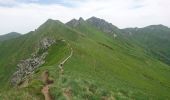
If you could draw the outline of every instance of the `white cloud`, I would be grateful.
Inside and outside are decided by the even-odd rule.
[[[4,5],[11,5],[9,6],[14,5],[17,3],[16,0],[0,0],[0,5],[6,6]]]
[[[56,4],[51,5],[31,4],[32,3],[27,4],[23,3],[15,2],[15,0],[0,0],[0,5],[4,1],[5,1],[12,4],[12,3],[16,3],[17,6],[9,7],[0,7],[0,34],[7,33],[13,31],[21,32],[22,33],[26,33],[32,30],[33,30],[43,23],[49,18],[60,20],[63,22],[67,22],[73,18],[77,18],[81,17],[85,18],[85,19],[90,17],[93,16],[99,17],[107,20],[108,21],[121,28],[130,27],[141,27],[152,24],[163,24],[169,26],[170,26],[169,17],[170,19],[170,12],[168,11],[170,8],[170,1],[168,0],[86,0],[83,2],[78,1],[74,1],[73,3],[79,6],[74,7],[70,7],[62,5]],[[63,1],[67,3],[67,0]]]

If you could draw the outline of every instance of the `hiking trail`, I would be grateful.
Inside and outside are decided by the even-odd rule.
[[[50,80],[49,77],[49,72],[48,71],[44,71],[44,73],[42,75],[42,79],[44,84],[45,84],[42,89],[41,91],[45,98],[45,100],[53,100],[52,96],[49,91],[50,85],[54,84],[53,83],[53,80]],[[64,74],[64,68],[63,68],[65,63],[67,63],[65,62],[69,60],[69,58],[71,58],[73,54],[73,50],[70,46],[70,44],[67,45],[70,47],[71,51],[69,56],[62,61],[61,62],[58,66],[59,68],[59,73],[60,75],[59,76]],[[63,90],[62,88],[63,94],[66,98],[68,100],[72,100],[70,99],[71,97],[69,96],[71,96],[71,95],[72,94],[67,92],[70,90],[66,89],[67,90],[66,92],[64,88]],[[71,94],[69,95],[67,94]]]
[[[59,75],[60,73],[59,77],[63,77],[61,76],[64,75],[64,64],[71,58],[73,54],[73,50],[70,46],[70,44],[67,45],[69,46],[71,50],[70,55],[66,58],[58,65],[59,69]],[[62,88],[63,96],[65,96],[66,100],[72,100],[72,93],[70,88]]]

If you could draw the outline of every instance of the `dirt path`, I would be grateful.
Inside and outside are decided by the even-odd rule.
[[[45,84],[41,91],[45,98],[45,100],[53,100],[51,95],[49,91],[49,88],[50,86],[53,82],[53,80],[50,80],[49,77],[49,72],[48,71],[44,71],[42,75],[42,79],[44,84]]]
[[[62,76],[64,73],[64,65],[66,62],[67,61],[71,58],[73,54],[73,50],[70,46],[69,44],[68,44],[71,50],[70,55],[61,62],[58,66],[60,70],[59,74],[61,74],[58,76]],[[62,88],[63,96],[65,96],[66,100],[72,100],[72,94],[71,96],[72,93],[70,88]]]
[[[72,100],[72,92],[70,88],[68,87],[69,88],[64,88],[62,89],[63,93],[63,96],[67,97],[66,98],[66,100]]]
[[[49,92],[49,85],[47,85],[43,87],[42,92],[45,98],[45,100],[53,100],[52,97]]]
[[[53,99],[49,91],[49,88],[50,86],[53,82],[53,80],[50,80],[49,77],[49,72],[48,71],[44,71],[44,73],[42,75],[42,80],[45,85],[43,87],[41,91],[45,98],[45,100],[53,100]],[[60,70],[59,71],[61,72],[59,72],[62,76],[64,74],[64,70],[63,67],[66,62],[67,60],[68,62],[68,59],[72,57],[73,53],[73,49],[71,48],[69,44],[67,45],[69,46],[71,50],[70,55],[61,62],[58,66]],[[72,100],[70,98],[71,96],[68,89],[64,90],[66,89],[63,89],[63,94],[66,98],[68,100]]]
[[[72,57],[73,53],[73,49],[71,47],[71,51],[69,56],[61,62],[58,66],[60,70],[60,74],[64,74],[64,67],[63,69],[65,62],[66,64],[66,61],[70,60],[68,59]]]
[[[73,49],[71,47],[71,52],[69,56],[61,62],[58,66],[60,69],[60,71],[63,67],[65,63],[68,59],[72,57],[73,53]]]

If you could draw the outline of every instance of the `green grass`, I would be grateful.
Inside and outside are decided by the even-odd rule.
[[[170,36],[170,29],[168,27],[161,25],[150,25],[152,26],[148,26],[143,28],[138,28],[136,29],[132,28],[121,30],[126,33],[122,34],[127,36],[126,37],[138,45],[139,45],[146,49],[146,51],[150,52],[150,56],[152,56],[165,63],[169,65],[170,65],[170,58],[169,60],[170,55],[169,50],[170,52],[170,46],[169,48],[170,42],[169,38]],[[129,36],[129,31],[132,34],[130,35]]]
[[[125,53],[119,51],[115,52],[106,48],[102,48],[101,46],[94,42],[88,42],[86,41],[82,43],[84,44],[79,44],[80,47],[77,47],[74,52],[75,52],[71,60],[66,64],[65,69],[72,78],[73,79],[77,78],[79,76],[80,79],[91,80],[98,82],[104,89],[108,89],[113,91],[121,89],[128,91],[138,92],[146,96],[151,97],[159,97],[163,96],[168,97],[169,91],[167,86],[163,86],[158,82],[162,82],[169,86],[168,74],[169,70],[165,68],[164,67],[161,73],[160,70],[162,67],[159,66],[163,66],[167,67],[166,65],[162,65],[160,62],[156,61],[149,60],[149,59],[145,57],[142,61],[129,56]],[[147,78],[143,76],[143,73],[150,76],[155,79],[152,80]],[[144,61],[145,60],[152,64],[151,65],[147,65]],[[91,44],[90,46],[88,45]]]
[[[150,56],[145,52],[145,49],[138,46],[131,41],[127,40],[120,36],[114,39],[107,34],[90,25],[85,23],[73,29],[59,22],[56,22],[49,20],[38,29],[35,31],[21,37],[0,43],[0,78],[2,81],[0,84],[0,89],[1,98],[7,98],[6,100],[13,98],[17,100],[22,100],[26,97],[31,97],[36,100],[42,99],[41,89],[43,86],[41,79],[41,75],[43,71],[48,70],[50,74],[50,79],[55,80],[50,89],[50,91],[55,99],[65,100],[65,96],[63,94],[63,89],[70,89],[73,100],[82,100],[86,99],[91,100],[98,100],[105,97],[111,99],[116,98],[114,99],[120,100],[135,99],[140,100],[155,99],[153,100],[169,99],[170,87],[170,80],[168,76],[170,76],[170,70],[169,66]],[[58,40],[56,44],[49,48],[48,55],[45,60],[46,62],[41,67],[36,70],[34,74],[30,76],[30,81],[28,85],[24,88],[19,89],[13,88],[9,89],[10,85],[5,83],[9,82],[10,75],[15,71],[16,65],[19,60],[29,57],[31,53],[35,51],[38,45],[38,42],[44,37],[50,37]],[[70,47],[68,46],[68,42],[73,49],[73,56],[68,60],[64,66],[64,75],[62,76],[59,75],[59,71],[58,64],[67,57],[69,56],[70,52]],[[65,39],[66,41],[61,41],[61,39]],[[5,86],[7,88],[1,88]],[[7,92],[8,96],[5,96]],[[12,63],[7,63],[10,61]]]

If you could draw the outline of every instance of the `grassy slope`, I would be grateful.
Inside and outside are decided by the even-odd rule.
[[[28,99],[41,100],[43,99],[43,95],[41,93],[41,89],[43,86],[43,82],[41,80],[41,73],[42,75],[43,71],[48,70],[53,78],[59,77],[58,76],[58,70],[57,72],[58,65],[57,67],[58,62],[66,56],[67,56],[68,52],[68,49],[67,44],[61,41],[58,41],[58,43],[49,48],[49,54],[46,59],[46,63],[38,69],[37,69],[33,75],[30,75],[29,80],[29,84],[26,85],[26,87],[17,89],[17,88],[6,89],[2,89],[6,91],[1,91],[2,95],[1,93],[0,99],[11,100],[19,100]]]
[[[78,36],[75,32],[65,27],[64,24],[61,23],[56,21],[49,20],[43,24],[39,29],[33,32],[31,32],[18,38],[9,40],[9,41],[0,42],[0,66],[3,66],[1,67],[0,68],[0,72],[1,74],[0,79],[3,80],[0,84],[1,86],[1,84],[5,85],[7,81],[10,77],[11,75],[15,70],[17,64],[21,59],[25,59],[29,57],[38,47],[38,42],[44,37],[50,37],[54,38],[58,40],[63,39],[62,37],[63,37],[67,40],[76,40],[76,39]],[[4,87],[3,85],[2,87]],[[70,38],[71,37],[73,38]]]
[[[34,50],[36,44],[35,42],[30,40],[30,35],[31,33],[24,36],[19,37],[21,38],[12,39],[8,41],[5,41],[0,43],[0,57],[1,55],[0,60],[0,72],[1,74],[0,79],[2,80],[0,84],[1,84],[0,87],[6,87],[3,85],[7,85],[7,82],[11,75],[14,71],[16,67],[16,65],[19,61],[20,60],[26,58],[30,56],[29,54],[31,54]]]
[[[33,98],[42,100],[41,90],[39,89],[41,89],[43,85],[41,81],[40,80],[41,72],[45,70],[46,69],[48,69],[54,73],[55,73],[55,71],[58,67],[56,64],[66,56],[68,52],[68,49],[67,44],[62,42],[61,39],[69,40],[71,41],[74,40],[75,42],[79,35],[75,31],[71,30],[58,21],[49,20],[41,26],[35,31],[22,36],[21,37],[0,43],[0,56],[1,54],[0,61],[0,71],[0,80],[1,78],[0,87],[0,98],[7,99],[5,100],[17,99],[22,100],[27,97],[30,98],[33,96]],[[58,40],[56,45],[52,46],[49,50],[49,56],[47,56],[46,61],[46,62],[32,77],[29,84],[26,88],[20,89],[15,92],[13,92],[17,89],[13,88],[11,89],[9,85],[10,76],[15,72],[17,63],[21,60],[30,57],[31,54],[37,50],[39,41],[44,37],[50,37],[55,39]],[[2,93],[2,98],[1,96]]]
[[[30,97],[32,96],[36,99],[42,99],[43,97],[40,92],[43,85],[40,79],[41,74],[44,70],[48,69],[50,73],[50,78],[54,79],[54,83],[51,88],[51,91],[54,97],[60,99],[64,99],[62,91],[63,88],[71,88],[72,94],[74,100],[87,99],[101,99],[102,95],[110,98],[129,99],[145,99],[149,98],[160,99],[169,98],[170,86],[169,74],[170,68],[166,65],[153,58],[150,57],[145,54],[143,49],[137,46],[128,43],[121,38],[113,39],[95,28],[85,23],[85,24],[74,29],[69,28],[60,23],[54,23],[53,21],[49,20],[37,30],[31,34],[30,33],[30,38],[25,38],[30,42],[25,42],[25,44],[28,43],[25,48],[29,48],[29,46],[35,46],[32,44],[36,44],[38,40],[45,36],[49,36],[58,39],[64,39],[67,41],[65,42],[60,41],[58,44],[52,46],[49,50],[49,54],[44,65],[36,71],[36,73],[31,77],[29,85],[25,88],[21,89],[17,92],[13,94],[14,89],[8,91],[7,99],[13,98],[17,98],[16,94],[21,96],[17,99],[22,99],[26,97],[26,96]],[[5,50],[0,54],[10,53],[4,60],[0,59],[1,65],[8,66],[6,60],[12,56],[15,51],[17,56],[21,52],[17,52],[17,49],[28,55],[19,55],[22,57],[17,57],[19,61],[19,59],[29,56],[29,55],[33,50],[29,51],[23,50],[22,44],[18,44],[18,48],[10,52]],[[61,60],[68,56],[70,49],[67,44],[69,42],[74,52],[72,57],[64,66],[65,73],[63,77],[60,77],[59,74],[58,65]],[[16,48],[12,46],[17,43],[23,43],[22,39],[25,40],[24,38],[20,38],[20,40],[11,40],[3,43],[9,43],[8,45],[14,48]],[[1,78],[4,79],[4,84],[10,75],[11,74],[7,75],[7,71],[4,71],[5,67],[0,67],[3,72]],[[15,63],[12,63],[9,69],[11,69],[10,73],[14,72],[16,64],[16,60]],[[7,49],[2,43],[0,47]],[[1,53],[4,50],[0,49]],[[1,93],[6,95],[6,92]],[[12,45],[11,41],[14,41]],[[3,83],[0,83],[2,87]]]
[[[162,61],[168,64],[170,64],[170,58],[169,60],[170,55],[169,50],[170,52],[170,46],[169,48],[170,42],[169,38],[170,36],[170,29],[167,27],[160,25],[154,25],[150,26],[142,28],[134,29],[133,28],[127,29],[122,30],[127,33],[125,34],[123,34],[127,37],[131,40],[132,40],[142,46],[152,54],[152,56],[153,56]],[[132,34],[130,35],[129,36],[129,31]]]
[[[77,28],[78,30],[83,32],[84,33],[88,34],[88,38],[79,39],[78,44],[76,42],[73,47],[74,47],[75,52],[73,58],[71,59],[69,63],[67,63],[66,69],[70,75],[71,76],[76,76],[73,78],[76,78],[78,73],[80,79],[89,79],[101,83],[99,84],[105,88],[116,90],[121,90],[129,92],[133,90],[133,91],[139,91],[137,93],[142,93],[142,95],[148,96],[152,97],[153,96],[157,97],[168,96],[169,92],[169,83],[170,81],[168,77],[169,73],[169,67],[166,65],[154,59],[147,56],[144,52],[144,50],[140,49],[137,47],[129,47],[118,40],[114,40],[110,38],[98,31],[93,27],[88,25],[89,26],[84,26],[82,25]],[[107,45],[111,47],[113,49],[110,49],[99,44],[98,42],[100,42]],[[135,92],[133,96],[140,98],[139,95],[135,95]],[[86,29],[82,31],[82,28],[86,28]],[[131,50],[128,49],[130,48]]]

